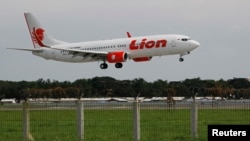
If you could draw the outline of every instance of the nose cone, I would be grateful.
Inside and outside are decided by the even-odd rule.
[[[194,49],[200,46],[200,43],[196,41],[192,40],[191,39],[190,46]]]

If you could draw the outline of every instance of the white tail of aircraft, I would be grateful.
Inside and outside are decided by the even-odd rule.
[[[28,26],[29,32],[35,49],[9,48],[10,49],[29,51],[32,51],[33,54],[44,58],[49,60],[53,60],[67,62],[83,62],[100,61],[104,61],[100,65],[100,69],[106,69],[108,66],[106,62],[111,63],[115,63],[115,68],[122,68],[122,63],[130,59],[134,60],[135,62],[150,61],[153,56],[158,56],[179,54],[180,56],[179,60],[182,62],[184,59],[181,57],[188,54],[200,45],[197,41],[191,40],[188,36],[172,34],[132,37],[128,31],[127,34],[127,38],[114,39],[110,40],[102,40],[85,42],[73,43],[68,43],[54,39],[48,35],[45,29],[31,13],[24,13],[25,18]]]
[[[24,13],[25,18],[27,23],[31,38],[32,42],[33,42],[34,48],[45,47],[54,46],[52,45],[57,45],[65,43],[66,42],[59,41],[52,38],[48,35],[46,34],[45,30],[35,17],[30,13]]]

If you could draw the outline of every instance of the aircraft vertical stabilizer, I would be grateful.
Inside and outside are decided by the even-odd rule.
[[[30,34],[34,47],[35,48],[44,47],[48,47],[54,45],[56,45],[61,44],[66,42],[59,41],[54,39],[47,35],[45,30],[36,18],[30,13],[24,13],[25,18],[27,23]]]

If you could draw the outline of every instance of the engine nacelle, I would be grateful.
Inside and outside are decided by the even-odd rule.
[[[128,57],[127,53],[122,51],[117,51],[119,52],[109,52],[107,55],[107,56],[106,60],[110,63],[114,63],[125,62],[126,61]]]
[[[153,58],[151,57],[140,57],[138,58],[133,58],[134,61],[137,62],[149,61]]]

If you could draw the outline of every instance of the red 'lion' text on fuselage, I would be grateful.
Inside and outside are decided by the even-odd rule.
[[[146,41],[148,40],[145,38],[143,39],[142,39],[140,43],[137,43],[137,40],[132,40],[129,47],[131,51],[132,50],[135,50],[147,48],[147,49],[154,48],[154,47],[157,48],[162,47],[166,47],[167,45],[167,40],[164,39],[155,41],[153,40]]]

